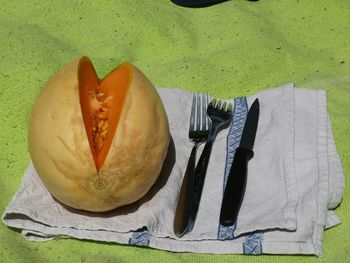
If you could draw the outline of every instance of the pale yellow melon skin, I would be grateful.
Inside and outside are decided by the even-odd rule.
[[[33,107],[29,127],[29,149],[34,167],[47,190],[59,201],[73,208],[96,212],[108,211],[137,201],[147,193],[159,176],[166,155],[170,137],[168,121],[164,107],[158,94],[152,84],[142,72],[132,65],[133,69],[131,84],[126,97],[117,129],[112,144],[98,176],[91,152],[83,121],[79,100],[78,79],[78,70],[79,58],[65,66],[50,79],[42,91]]]

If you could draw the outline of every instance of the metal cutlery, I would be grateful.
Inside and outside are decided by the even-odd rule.
[[[199,145],[207,140],[209,132],[209,122],[207,116],[207,109],[209,100],[207,95],[195,93],[193,96],[190,119],[189,132],[189,138],[194,144],[191,152],[182,184],[177,205],[175,217],[174,222],[174,232],[176,236],[180,237],[189,231],[188,225],[192,201],[193,197],[194,185],[194,181],[195,163],[197,150]]]
[[[191,232],[193,228],[197,214],[199,206],[206,173],[208,165],[213,144],[218,133],[220,131],[225,128],[227,128],[230,124],[232,116],[232,107],[231,103],[223,102],[220,100],[213,99],[209,104],[207,111],[208,116],[211,121],[211,125],[209,131],[208,138],[201,155],[199,160],[195,169],[194,188],[192,202],[190,205],[189,220],[187,225],[186,232]]]
[[[253,149],[259,118],[259,101],[257,98],[250,108],[245,123],[239,147],[236,150],[226,185],[220,214],[220,224],[226,226],[233,225],[236,221],[243,199],[246,187],[248,162],[254,155]]]

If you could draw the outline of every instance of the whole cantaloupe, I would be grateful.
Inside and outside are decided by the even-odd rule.
[[[103,80],[99,80],[91,62],[87,57],[82,57],[65,66],[50,79],[39,95],[31,113],[29,128],[29,149],[33,164],[40,178],[47,189],[53,196],[61,202],[73,208],[97,212],[107,211],[136,201],[146,194],[159,176],[167,151],[170,137],[167,117],[161,99],[152,84],[142,72],[130,63],[125,63],[112,70]]]

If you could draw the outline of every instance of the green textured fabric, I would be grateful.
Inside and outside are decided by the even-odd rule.
[[[98,73],[102,77],[116,65],[124,61],[130,61],[139,67],[157,87],[178,87],[192,91],[208,91],[213,97],[230,98],[242,95],[251,95],[257,91],[293,82],[300,86],[327,89],[329,114],[333,125],[335,138],[346,176],[346,188],[343,202],[336,212],[342,219],[342,224],[324,233],[324,256],[320,258],[305,256],[272,256],[266,255],[255,257],[236,255],[216,255],[181,253],[174,253],[130,246],[68,239],[37,243],[26,241],[18,231],[0,224],[0,262],[251,262],[350,262],[350,192],[348,183],[350,168],[350,121],[350,0],[263,0],[256,2],[233,0],[207,8],[193,9],[179,7],[166,0],[73,1],[69,0],[53,1],[0,1],[0,119],[2,127],[0,131],[0,212],[2,213],[19,186],[25,169],[30,159],[27,144],[27,128],[30,111],[36,97],[49,77],[66,63],[81,55],[89,56],[94,63]]]

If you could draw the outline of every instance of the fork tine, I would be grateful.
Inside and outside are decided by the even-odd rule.
[[[228,103],[228,106],[227,111],[232,112],[232,103]]]
[[[199,93],[196,93],[196,120],[195,131],[200,130],[201,124],[201,97]]]
[[[222,104],[221,100],[218,100],[216,107],[217,109],[221,109],[222,105]]]
[[[195,92],[193,95],[191,110],[190,121],[190,126],[189,128],[190,130],[194,130],[195,126],[195,122],[196,106],[196,101],[197,97]]]
[[[222,106],[222,110],[226,111],[227,109],[227,103],[228,102],[224,101]]]
[[[209,103],[209,96],[207,92],[206,95],[206,126],[207,130],[209,130],[209,126],[210,124],[209,125],[210,120],[207,115],[207,110]]]
[[[209,104],[213,107],[216,107],[217,99],[215,99],[215,98],[211,100]]]
[[[206,130],[208,128],[207,125],[207,112],[206,114],[207,108],[207,101],[205,97],[205,94],[202,94],[201,98],[202,102],[201,113],[202,111],[201,115],[202,125],[202,130]]]

